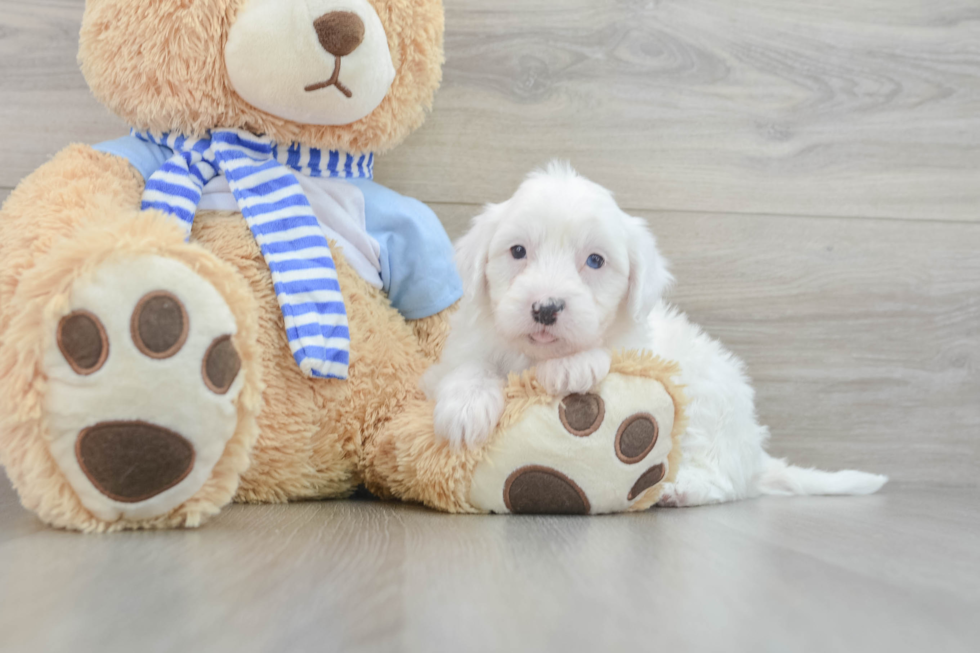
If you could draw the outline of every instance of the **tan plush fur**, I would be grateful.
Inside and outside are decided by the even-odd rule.
[[[398,144],[421,123],[441,80],[443,24],[442,0],[370,0],[385,28],[396,73],[395,81],[383,103],[367,117],[351,125],[326,127],[296,124],[253,108],[236,94],[229,83],[223,56],[229,28],[246,0],[88,0],[82,29],[79,56],[83,72],[96,97],[131,125],[142,130],[173,131],[197,136],[215,127],[238,128],[268,135],[279,143],[299,142],[311,146],[355,152],[385,152]]]
[[[431,362],[437,361],[444,347],[450,332],[450,324],[447,318],[457,311],[459,303],[437,315],[409,322],[424,356]]]
[[[88,226],[88,215],[121,207],[138,207],[144,183],[141,177],[127,162],[105,154],[101,154],[84,145],[72,145],[40,168],[14,190],[5,202],[0,227],[0,260],[4,269],[0,279],[0,337],[12,315],[11,303],[21,280],[42,256],[57,244],[72,237],[74,233]]]

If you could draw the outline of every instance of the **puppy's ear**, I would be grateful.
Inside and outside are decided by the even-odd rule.
[[[482,213],[473,219],[470,230],[461,238],[455,244],[457,268],[462,278],[465,294],[469,297],[484,297],[486,290],[485,270],[488,260],[490,242],[495,231],[504,205],[487,205]]]
[[[632,316],[637,322],[645,321],[674,279],[668,269],[666,261],[659,252],[656,241],[645,220],[627,215],[625,218],[629,240],[630,273],[629,282],[628,308]]]

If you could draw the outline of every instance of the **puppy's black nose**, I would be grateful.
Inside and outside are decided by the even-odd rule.
[[[550,326],[556,323],[558,318],[558,314],[564,310],[565,304],[564,300],[550,299],[546,302],[542,303],[535,303],[532,307],[532,315],[535,322],[546,326]]]
[[[317,33],[320,44],[328,53],[337,57],[342,57],[351,54],[363,41],[365,33],[365,25],[359,16],[355,13],[343,11],[334,11],[320,17],[314,21],[314,27]]]

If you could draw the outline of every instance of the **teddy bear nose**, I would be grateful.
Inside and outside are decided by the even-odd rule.
[[[337,57],[342,57],[350,54],[363,42],[365,31],[365,26],[361,18],[355,13],[344,11],[334,11],[321,16],[314,21],[314,26],[320,43],[327,52]]]

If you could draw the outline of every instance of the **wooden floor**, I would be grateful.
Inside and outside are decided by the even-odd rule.
[[[879,496],[855,498],[767,499],[733,505],[596,518],[447,516],[412,506],[362,502],[232,507],[202,531],[84,537],[47,529],[21,510],[6,487],[0,491],[0,651],[63,652],[282,651],[671,651],[716,653],[720,651],[976,653],[980,644],[980,491],[900,485]]]
[[[760,416],[773,428],[773,450],[801,464],[869,469],[895,478],[881,496],[857,499],[766,500],[730,506],[586,520],[446,517],[413,507],[351,502],[230,510],[202,531],[86,538],[47,530],[21,509],[0,477],[0,650],[557,650],[980,651],[980,228],[980,0],[616,0],[451,0],[448,4],[446,81],[425,128],[377,164],[377,180],[432,205],[455,236],[484,202],[504,200],[528,170],[558,156],[615,191],[624,207],[649,219],[679,280],[671,298],[746,360],[757,385]],[[0,0],[0,200],[22,178],[70,141],[95,143],[124,134],[124,126],[92,100],[73,60],[83,0]]]

